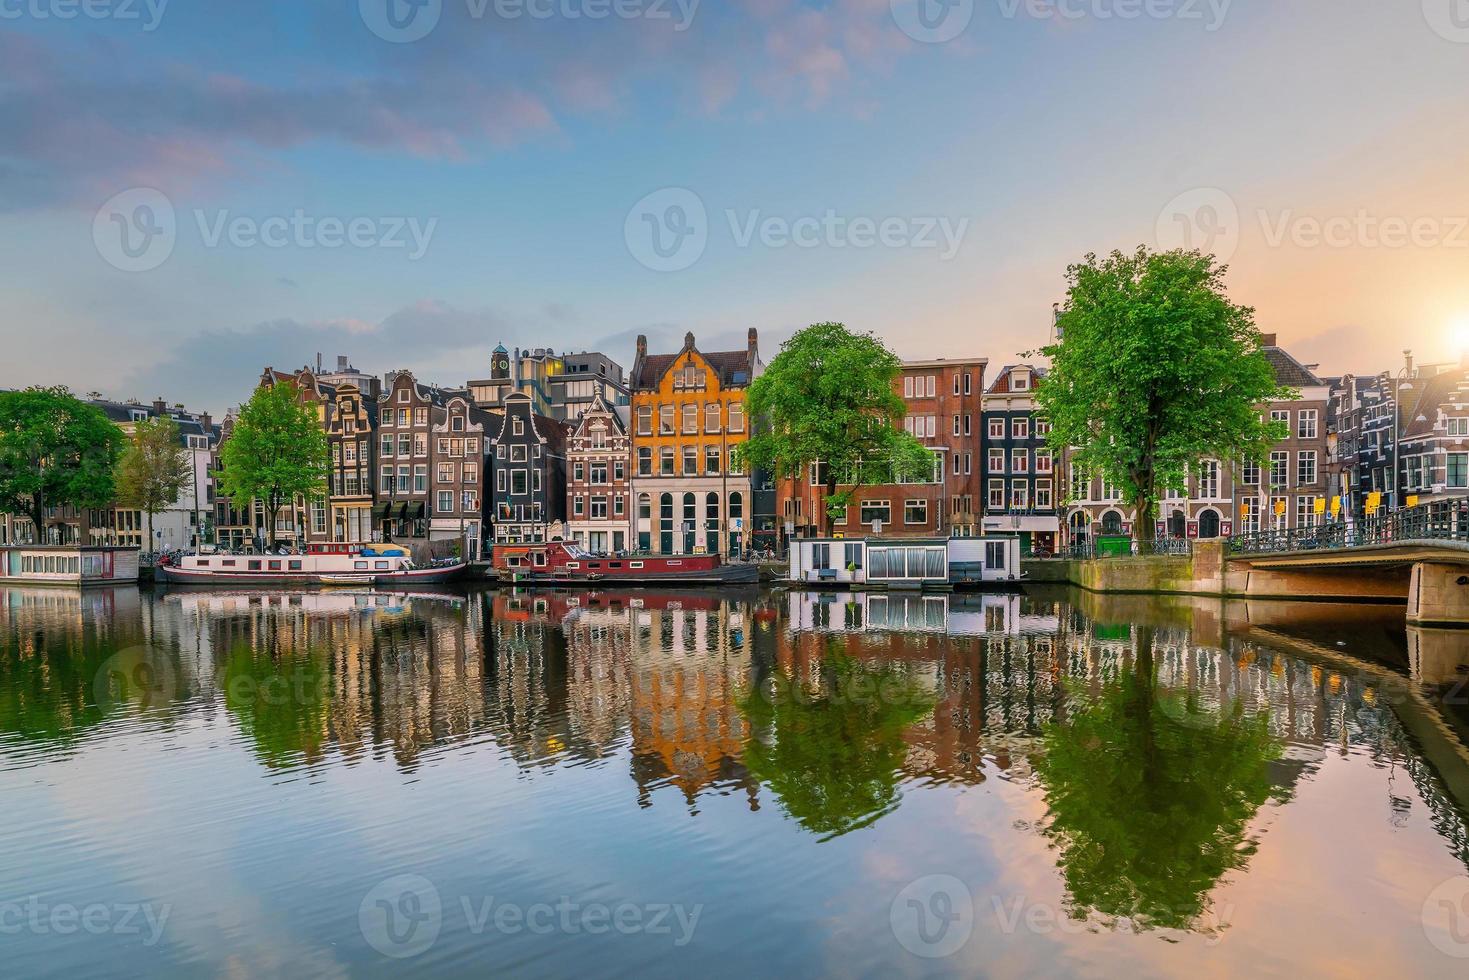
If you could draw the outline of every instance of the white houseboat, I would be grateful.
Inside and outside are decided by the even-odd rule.
[[[232,555],[228,554],[185,556],[175,565],[159,565],[155,573],[159,580],[176,585],[231,587],[335,586],[404,587],[444,584],[460,580],[469,568],[463,563],[422,567],[415,565],[405,548],[389,545],[320,544],[309,546],[305,554]]]
[[[1017,583],[1021,580],[1019,538],[1007,537],[984,538],[910,539],[888,538],[818,538],[798,539],[791,541],[788,578],[792,582],[810,586],[844,588],[933,589],[992,586]]]
[[[137,583],[139,576],[139,549],[132,547],[16,545],[0,547],[0,584],[44,584],[77,587]]]

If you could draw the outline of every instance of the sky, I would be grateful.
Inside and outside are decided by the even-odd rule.
[[[1110,249],[1204,247],[1229,264],[1228,288],[1285,347],[1329,374],[1395,369],[1409,346],[1420,361],[1455,360],[1469,344],[1469,122],[1461,108],[1469,77],[1469,0],[388,0],[260,0],[234,4],[159,0],[0,0],[0,387],[48,384],[222,412],[246,398],[264,366],[286,369],[344,354],[365,371],[409,370],[445,386],[484,376],[495,344],[603,351],[629,366],[639,333],[654,351],[675,349],[688,331],[707,349],[737,349],[755,326],[766,360],[800,326],[831,319],[877,333],[903,358],[984,356],[1001,365],[1047,341],[1051,304],[1064,299],[1067,265]]]

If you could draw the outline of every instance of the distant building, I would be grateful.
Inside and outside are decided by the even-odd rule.
[[[907,408],[902,428],[925,444],[934,455],[932,473],[918,480],[861,487],[845,513],[830,523],[833,532],[852,536],[871,533],[877,528],[882,535],[920,537],[972,535],[980,532],[982,500],[981,426],[987,358],[974,358],[904,361],[895,386]],[[825,526],[825,464],[814,463],[798,477],[778,481],[777,498],[786,534],[808,538]]]
[[[609,406],[598,392],[589,408],[581,413],[569,435],[566,454],[567,466],[566,492],[567,496],[568,536],[593,552],[612,553],[626,550],[633,541],[630,474],[631,442],[627,428],[625,412]]]
[[[491,495],[493,533],[496,543],[519,543],[548,541],[565,535],[566,479],[566,435],[563,423],[535,412],[531,397],[519,391],[506,396],[499,413],[499,428],[491,433],[493,484]]]
[[[578,354],[567,353],[562,356],[563,370],[548,377],[547,384],[552,417],[573,423],[599,399],[610,409],[628,406],[630,399],[626,376],[623,367],[604,354],[583,352]]]
[[[1045,375],[1045,368],[1027,364],[1016,364],[1003,367],[986,393],[984,409],[984,529],[987,534],[1012,534],[1020,537],[1022,554],[1055,552],[1058,542],[1058,524],[1056,474],[1048,441],[1049,425],[1035,398],[1036,387]]]
[[[410,371],[399,371],[392,374],[378,403],[378,476],[373,513],[373,525],[383,541],[396,542],[427,551],[431,511],[434,499],[430,485],[432,465],[431,453],[434,412],[444,408],[444,394],[441,390],[419,383]]]
[[[637,549],[660,554],[726,553],[743,550],[750,542],[752,479],[735,465],[733,452],[750,434],[744,403],[749,385],[761,370],[756,329],[749,329],[746,349],[734,351],[700,351],[691,332],[686,335],[682,349],[672,354],[648,354],[646,337],[640,336],[630,380],[634,454],[633,491],[636,500],[635,527]]]
[[[607,405],[614,408],[628,404],[628,388],[623,368],[608,356],[596,352],[556,355],[553,350],[545,348],[508,351],[502,343],[492,352],[489,378],[467,382],[467,389],[477,406],[489,409],[500,408],[511,393],[520,393],[531,399],[532,412],[563,421],[575,421],[599,394]]]

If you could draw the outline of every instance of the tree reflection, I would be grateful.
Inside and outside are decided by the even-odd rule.
[[[869,825],[898,806],[897,784],[906,749],[904,730],[933,711],[934,699],[908,669],[892,665],[862,663],[832,646],[821,662],[816,679],[809,683],[782,670],[773,671],[740,704],[754,735],[744,752],[745,767],[775,793],[784,811],[807,829],[829,839]]]
[[[1046,788],[1049,817],[1045,832],[1059,845],[1071,917],[1081,919],[1092,913],[1129,919],[1138,927],[1190,928],[1208,907],[1208,895],[1223,874],[1244,865],[1256,846],[1245,834],[1248,821],[1272,793],[1267,764],[1280,755],[1280,745],[1269,735],[1266,718],[1245,715],[1239,702],[1225,712],[1206,712],[1186,693],[1157,690],[1152,628],[1139,626],[1136,662],[1093,696],[1078,691],[1078,712],[1065,722],[1048,726],[1035,768]]]
[[[319,759],[327,739],[332,683],[324,658],[309,651],[272,653],[243,644],[236,646],[227,659],[222,675],[226,706],[252,741],[261,760],[269,766],[285,766],[301,759]]]

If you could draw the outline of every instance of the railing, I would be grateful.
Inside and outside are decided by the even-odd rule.
[[[1412,540],[1446,540],[1469,541],[1469,497],[1436,501],[1410,508],[1358,519],[1351,523],[1333,522],[1311,527],[1282,530],[1271,530],[1232,536],[1227,543],[1228,552],[1236,554],[1253,554],[1317,550],[1387,544]]]
[[[1032,555],[1031,558],[1052,558],[1060,560],[1087,560],[1114,557],[1132,557],[1131,553],[1125,554],[1098,554],[1094,541],[1089,540],[1081,542],[1073,542],[1049,555]],[[1186,538],[1170,537],[1154,538],[1151,544],[1151,553],[1162,555],[1191,555],[1192,541]]]

